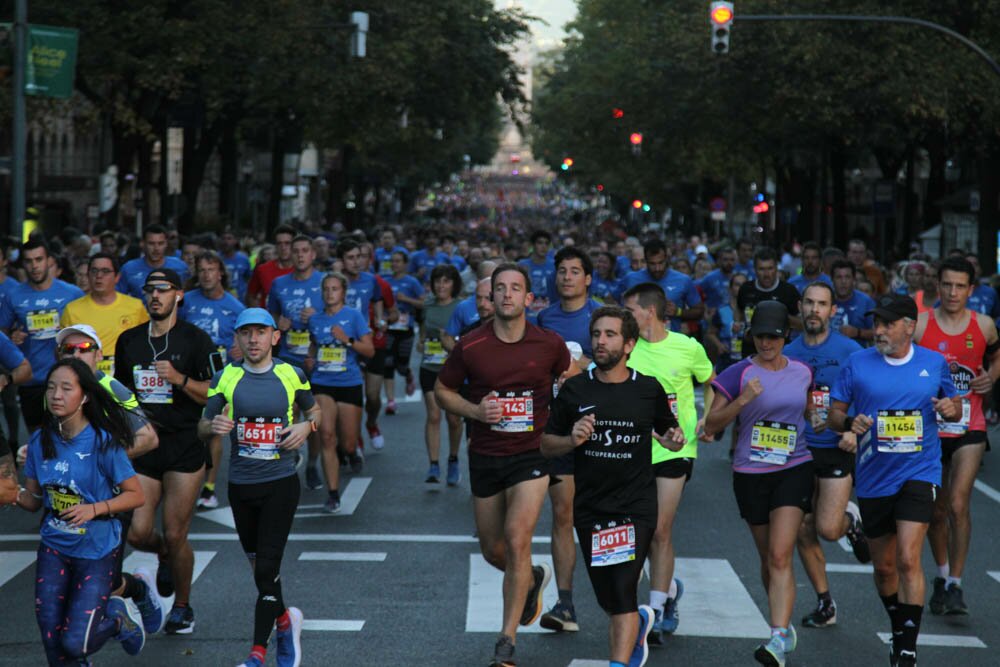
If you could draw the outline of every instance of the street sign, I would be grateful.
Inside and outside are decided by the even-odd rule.
[[[726,211],[727,207],[727,203],[725,199],[721,197],[713,197],[709,202],[709,207],[710,211],[718,212],[722,212]]]

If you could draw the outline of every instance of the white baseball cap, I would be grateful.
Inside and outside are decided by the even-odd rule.
[[[87,324],[77,324],[61,329],[57,335],[56,340],[57,346],[62,344],[66,337],[74,333],[78,333],[88,337],[95,341],[99,349],[103,351],[102,347],[102,343],[97,333],[93,327]]]

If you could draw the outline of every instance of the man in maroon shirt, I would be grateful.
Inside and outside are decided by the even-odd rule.
[[[542,593],[552,574],[548,565],[532,566],[531,540],[549,485],[548,461],[540,454],[540,440],[549,415],[553,380],[579,371],[571,362],[569,352],[561,337],[527,322],[525,314],[533,299],[528,272],[517,264],[505,263],[497,267],[491,276],[495,318],[458,339],[435,384],[435,396],[442,408],[469,420],[469,468],[480,547],[486,561],[504,573],[503,596],[503,627],[495,647],[493,667],[507,667],[514,664],[514,643],[518,625],[531,625],[542,612]],[[458,393],[468,381],[463,391],[468,400]]]
[[[272,283],[279,277],[291,273],[293,269],[292,258],[292,240],[296,234],[294,229],[286,225],[281,225],[276,228],[274,234],[277,257],[256,267],[249,281],[247,290],[246,301],[249,306],[265,306]]]

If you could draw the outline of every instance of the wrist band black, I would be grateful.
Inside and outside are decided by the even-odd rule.
[[[854,422],[854,416],[846,416],[844,423],[844,432],[852,431],[853,420]]]

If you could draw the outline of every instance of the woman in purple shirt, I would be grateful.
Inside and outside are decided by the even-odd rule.
[[[770,613],[771,639],[757,647],[754,657],[762,665],[785,665],[785,655],[795,649],[796,635],[790,620],[796,595],[792,564],[797,532],[805,514],[811,510],[814,482],[811,457],[804,440],[808,392],[813,380],[810,367],[782,355],[788,329],[788,311],[781,302],[766,301],[758,304],[751,321],[751,333],[758,353],[727,368],[712,383],[716,393],[705,427],[706,435],[720,432],[737,417],[738,439],[733,459],[734,491],[742,518],[747,521],[760,557],[763,583],[768,594]]]

